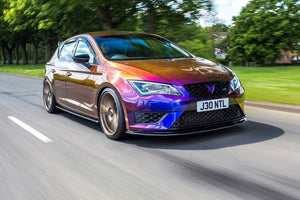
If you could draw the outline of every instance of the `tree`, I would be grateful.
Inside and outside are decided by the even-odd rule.
[[[7,32],[6,27],[7,27],[4,20],[3,11],[4,8],[2,0],[0,0],[0,44],[2,52],[3,64],[6,64],[6,54],[5,50],[4,45],[6,38],[5,39]]]
[[[33,57],[34,64],[38,62],[38,54],[45,53],[45,57],[46,61],[51,57],[52,51],[56,46],[57,42],[77,34],[99,30],[110,31],[118,30],[143,31],[160,34],[169,38],[177,42],[182,41],[189,42],[189,39],[193,40],[202,47],[210,43],[203,40],[206,35],[205,31],[196,25],[195,21],[199,18],[203,9],[211,9],[211,0],[128,0],[88,0],[84,1],[72,0],[0,0],[0,44],[4,61],[6,58],[6,54],[10,64],[12,63],[13,57],[12,53],[15,52],[16,64],[19,60],[19,46],[21,50],[24,64],[28,63],[28,57]],[[192,38],[188,38],[189,33],[185,29],[194,31],[198,33],[202,31],[205,35],[194,34]],[[33,51],[27,51],[25,47],[33,47]],[[192,47],[195,52],[200,49]],[[44,51],[38,47],[45,47]],[[192,46],[190,44],[185,46]]]
[[[6,54],[7,52],[8,64],[13,64],[13,57],[12,53],[14,48],[15,48],[15,44],[14,40],[15,34],[9,29],[9,25],[8,24],[4,19],[5,15],[4,16],[3,12],[5,8],[5,2],[2,0],[0,0],[0,44],[2,49],[3,59],[3,64],[7,63],[6,62]]]
[[[103,0],[91,0],[81,1],[73,0],[73,2],[68,4],[68,7],[74,9],[77,5],[78,9],[75,11],[83,11],[80,15],[76,15],[82,19],[82,16],[86,16],[84,20],[90,25],[98,30],[110,31],[116,29],[124,22],[129,19],[134,18],[134,14],[137,12],[137,8],[138,0],[109,0],[111,1]],[[88,26],[84,28],[89,28]],[[133,25],[135,24],[130,24]]]
[[[37,11],[36,22],[37,20],[37,24],[36,26],[38,30],[37,35],[41,38],[44,43],[45,51],[45,60],[46,62],[50,59],[51,55],[51,43],[58,43],[56,42],[62,40],[62,35],[64,25],[63,23],[63,19],[65,15],[65,12],[69,11],[68,6],[67,8],[68,2],[65,0],[50,0],[52,1],[42,0],[34,1],[28,0],[32,2],[31,6],[36,13]],[[70,5],[73,1],[74,0],[70,0]]]
[[[4,20],[8,23],[10,31],[15,33],[14,44],[16,48],[16,59],[18,64],[18,48],[20,45],[22,52],[23,64],[28,64],[28,57],[26,48],[26,44],[28,40],[28,36],[33,34],[32,33],[32,29],[31,25],[32,21],[30,17],[25,13],[31,13],[31,8],[29,5],[29,1],[24,0],[4,0],[5,6],[4,10],[3,11],[4,16]]]
[[[200,27],[195,24],[188,24],[190,25],[185,25],[180,29],[178,29],[175,33],[181,38],[177,38],[178,44],[190,52],[197,56],[202,57],[208,59],[213,59],[214,57],[213,41],[211,37],[209,29]]]
[[[230,39],[230,48],[228,53],[231,60],[238,63],[249,62],[254,62],[264,64],[274,64],[275,62],[280,56],[282,50],[297,50],[297,44],[300,40],[300,4],[298,0],[252,0],[242,11],[240,15],[234,19],[234,26],[230,31],[229,37]]]
[[[174,27],[174,29],[179,26],[180,26],[184,23],[194,23],[201,15],[202,9],[210,10],[212,6],[211,0],[187,0],[183,1],[173,0],[141,0],[139,7],[140,14],[142,19],[144,23],[144,28],[143,28],[146,32],[153,33],[158,33],[163,30],[164,32],[169,29]]]

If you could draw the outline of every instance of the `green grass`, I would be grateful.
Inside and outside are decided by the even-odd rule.
[[[259,101],[279,103],[298,105],[300,105],[300,66],[277,66],[275,67],[231,67],[238,75],[246,91],[246,99],[253,101]],[[0,72],[3,72],[36,76],[44,76],[44,65],[9,65],[1,66],[0,64]]]
[[[246,92],[246,99],[253,101],[259,101],[279,103],[298,105],[300,105],[300,66],[277,66],[275,67],[231,67],[231,69],[235,71],[241,80]]]
[[[45,65],[0,65],[0,72],[3,72],[16,74],[20,74],[34,76],[44,76]]]

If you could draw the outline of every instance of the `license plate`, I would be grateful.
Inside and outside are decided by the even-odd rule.
[[[218,99],[202,101],[198,101],[197,104],[197,112],[202,112],[216,110],[224,109],[229,108],[229,98],[221,98],[223,99]]]

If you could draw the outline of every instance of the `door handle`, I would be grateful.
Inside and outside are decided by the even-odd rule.
[[[72,76],[72,73],[71,72],[67,72],[67,76]]]
[[[55,69],[51,69],[51,72],[54,73],[57,71]]]

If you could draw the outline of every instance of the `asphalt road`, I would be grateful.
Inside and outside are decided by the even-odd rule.
[[[180,199],[201,199],[205,200],[218,199],[232,200],[239,199],[285,200],[300,199],[300,114],[269,110],[260,108],[246,107],[249,122],[241,126],[202,134],[177,137],[132,137],[124,141],[117,142],[107,139],[97,124],[71,115],[63,112],[56,114],[49,114],[44,110],[42,100],[42,80],[0,74],[0,200],[7,200],[19,199],[23,200],[62,199],[102,199]]]

